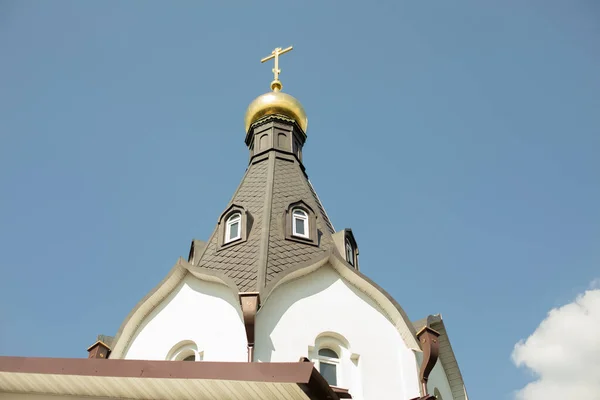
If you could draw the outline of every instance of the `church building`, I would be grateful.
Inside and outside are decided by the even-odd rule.
[[[293,48],[277,48],[261,62],[274,60],[272,90],[252,100],[245,114],[245,144],[249,151],[248,165],[236,191],[218,217],[213,233],[205,241],[193,240],[187,259],[180,258],[159,284],[131,310],[114,336],[100,335],[88,350],[88,359],[0,357],[0,399],[36,400],[63,399],[281,399],[434,400],[468,400],[464,383],[441,316],[431,315],[412,323],[398,302],[361,272],[359,245],[351,229],[335,230],[306,172],[311,168],[303,163],[303,148],[307,139],[308,119],[300,101],[281,91],[279,57]]]

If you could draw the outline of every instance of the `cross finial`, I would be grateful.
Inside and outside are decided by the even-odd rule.
[[[272,70],[274,74],[274,79],[271,83],[271,89],[276,92],[281,90],[282,86],[281,82],[279,80],[280,69],[279,68],[279,56],[288,52],[294,48],[291,46],[290,47],[283,49],[279,47],[274,49],[271,54],[271,55],[261,59],[261,64],[269,60],[274,58],[274,67]]]

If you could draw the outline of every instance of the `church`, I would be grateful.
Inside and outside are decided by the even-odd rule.
[[[248,166],[231,200],[224,206],[211,236],[205,241],[193,239],[187,259],[180,258],[159,284],[130,311],[114,336],[100,335],[88,349],[87,359],[56,358],[0,357],[0,399],[44,400],[53,399],[279,399],[434,400],[468,400],[467,393],[442,317],[438,314],[412,322],[397,301],[361,272],[359,245],[351,229],[335,230],[306,172],[309,167],[303,163],[303,147],[307,139],[308,119],[301,102],[282,91],[278,58],[293,48],[277,48],[260,62],[274,61],[272,88],[249,103],[245,116],[245,143],[249,151]]]

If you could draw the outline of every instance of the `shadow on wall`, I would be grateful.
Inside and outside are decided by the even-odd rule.
[[[205,295],[222,299],[235,309],[239,317],[241,323],[243,323],[243,319],[241,307],[236,307],[238,300],[228,287],[215,282],[205,282],[195,277],[188,272],[182,280],[172,292],[159,303],[149,314],[145,316],[142,322],[127,345],[123,356],[126,357],[132,345],[137,339],[141,332],[143,332],[150,323],[181,293],[185,285],[189,286],[195,293],[201,293]],[[186,317],[202,318],[201,314],[202,310],[190,310]],[[161,326],[161,329],[177,329],[177,326]],[[223,288],[226,288],[225,292],[228,293],[228,298],[223,298]],[[168,345],[170,349],[176,343],[172,343]]]
[[[264,304],[263,308],[257,313],[257,337],[263,337],[265,342],[261,342],[261,348],[257,354],[257,361],[266,362],[270,362],[272,358],[272,354],[277,350],[274,345],[271,339],[272,334],[284,314],[300,300],[308,298],[324,291],[329,288],[339,280],[356,296],[366,303],[377,313],[381,313],[380,309],[373,300],[344,279],[328,263],[320,268],[304,276],[285,283],[274,290]],[[266,308],[268,308],[269,316],[262,315],[265,318],[261,318],[261,313]],[[306,321],[296,321],[300,328]],[[337,303],[344,301],[338,298],[331,300]],[[308,354],[298,354],[298,358],[308,356]],[[346,332],[336,332],[337,334],[346,336]],[[284,296],[277,296],[281,292],[285,292]],[[311,343],[306,343],[307,348],[315,342]],[[361,324],[361,320],[356,320],[356,324]],[[326,312],[324,308],[320,312]],[[316,336],[310,339],[315,340]]]

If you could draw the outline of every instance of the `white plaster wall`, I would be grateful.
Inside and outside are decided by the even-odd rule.
[[[358,355],[358,361],[344,364],[338,386],[348,388],[355,400],[379,400],[392,397],[397,399],[408,400],[419,396],[418,374],[414,352],[408,348],[395,328],[370,298],[340,277],[332,267],[324,266],[314,272],[278,287],[267,300],[257,314],[255,356],[258,361],[267,362],[298,361],[301,356],[310,357],[309,346],[314,345],[316,337],[325,332],[334,332],[344,337],[349,343],[349,352]]]
[[[441,395],[443,400],[454,400],[452,394],[451,390],[446,374],[442,365],[439,359],[430,374],[427,387],[430,394],[434,394],[434,389],[437,388]]]
[[[147,316],[138,329],[125,353],[124,359],[164,360],[175,345],[183,341],[192,341],[196,343],[199,352],[203,352],[203,361],[247,361],[246,338],[239,301],[232,291],[225,286],[217,283],[202,281],[188,274],[174,291],[168,296]]]

